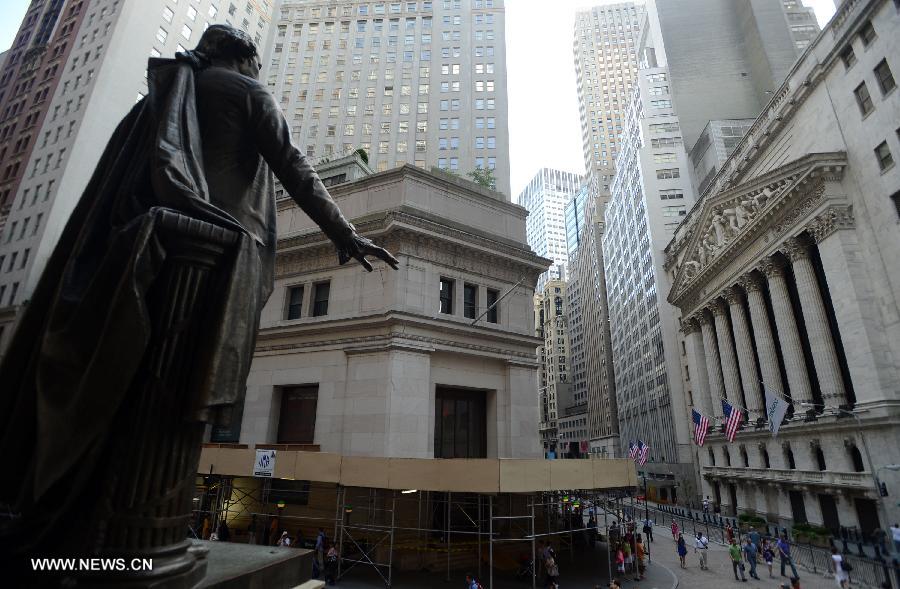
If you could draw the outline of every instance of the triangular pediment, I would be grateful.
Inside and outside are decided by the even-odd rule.
[[[667,300],[676,305],[704,276],[715,272],[745,246],[763,232],[774,216],[781,216],[792,200],[792,195],[808,189],[812,180],[816,181],[821,172],[840,175],[846,164],[846,156],[842,153],[811,154],[721,192],[707,195],[691,213],[677,233],[674,241],[667,249],[671,264],[675,267],[675,278]]]

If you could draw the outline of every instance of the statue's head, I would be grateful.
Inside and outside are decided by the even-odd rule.
[[[204,32],[195,50],[208,58],[211,62],[227,63],[231,64],[241,73],[255,79],[258,78],[261,67],[256,46],[250,36],[245,32],[228,25],[216,24],[208,27]]]

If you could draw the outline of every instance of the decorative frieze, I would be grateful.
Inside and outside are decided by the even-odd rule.
[[[844,206],[831,206],[812,220],[807,228],[813,237],[816,243],[820,243],[837,230],[850,229],[855,228],[855,221],[852,205]]]

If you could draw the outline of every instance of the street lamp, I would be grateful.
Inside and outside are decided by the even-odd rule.
[[[866,438],[862,428],[862,422],[859,416],[854,412],[844,408],[843,406],[833,407],[806,402],[801,402],[799,406],[810,408],[808,413],[812,413],[817,407],[833,410],[839,414],[849,416],[855,419],[858,425],[860,437],[872,477],[875,488],[876,505],[879,512],[879,528],[883,523],[880,519],[888,520],[884,511],[883,499],[881,495],[881,489],[877,474],[881,469],[896,470],[900,470],[900,465],[887,465],[875,470],[875,465],[871,458]]]

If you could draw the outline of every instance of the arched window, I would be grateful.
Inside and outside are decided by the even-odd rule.
[[[730,467],[732,465],[729,451],[727,447],[723,447],[723,452],[726,464],[726,465]]]
[[[715,466],[716,465],[716,461],[714,452],[711,446],[708,450],[710,464],[711,466]]]
[[[744,467],[749,467],[749,460],[747,452],[745,448],[741,446],[740,453],[742,461]]]
[[[768,453],[767,449],[763,448],[761,451],[762,457],[762,461],[766,469],[767,468],[771,468],[769,453]]]
[[[865,468],[860,451],[855,445],[850,447],[850,452],[854,470],[854,472],[861,472],[865,471]]]
[[[823,452],[820,446],[816,446],[815,451],[815,455],[819,471],[826,471],[826,466],[825,457]]]
[[[785,460],[789,469],[796,469],[795,458],[794,460],[794,455],[790,447],[785,447]]]

